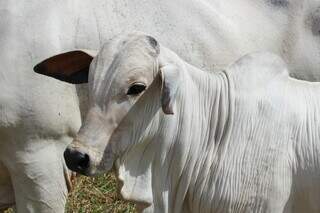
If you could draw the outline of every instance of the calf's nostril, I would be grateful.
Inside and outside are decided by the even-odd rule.
[[[81,154],[84,156],[81,156],[80,160],[79,158],[78,167],[83,170],[84,170],[88,168],[89,168],[89,161],[90,163],[89,155],[87,154]]]

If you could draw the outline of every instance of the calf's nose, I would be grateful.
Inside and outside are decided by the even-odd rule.
[[[90,158],[88,154],[80,152],[80,151],[74,149],[68,148],[67,147],[64,153],[64,156],[67,167],[71,170],[85,175],[90,165]]]

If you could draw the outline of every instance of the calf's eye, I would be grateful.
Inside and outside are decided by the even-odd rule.
[[[129,87],[129,88],[127,92],[127,95],[137,95],[144,91],[146,89],[146,85],[145,85],[142,83],[135,83],[133,84]]]

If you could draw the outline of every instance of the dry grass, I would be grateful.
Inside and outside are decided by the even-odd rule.
[[[98,177],[92,178],[81,176],[76,179],[73,191],[70,193],[68,201],[66,208],[66,213],[98,213],[102,212],[119,213],[132,213],[136,212],[133,204],[121,200],[117,192],[117,187],[118,185],[114,174],[110,173]]]

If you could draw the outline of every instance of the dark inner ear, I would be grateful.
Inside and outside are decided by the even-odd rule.
[[[160,50],[159,45],[156,39],[151,36],[146,36],[148,40],[148,41],[150,44],[155,50],[157,55],[159,54]]]
[[[82,51],[71,51],[54,56],[47,59],[38,64],[34,67],[34,71],[37,73],[52,77],[57,79],[63,81],[74,84],[88,83],[88,77],[90,64],[93,58],[93,57]]]

